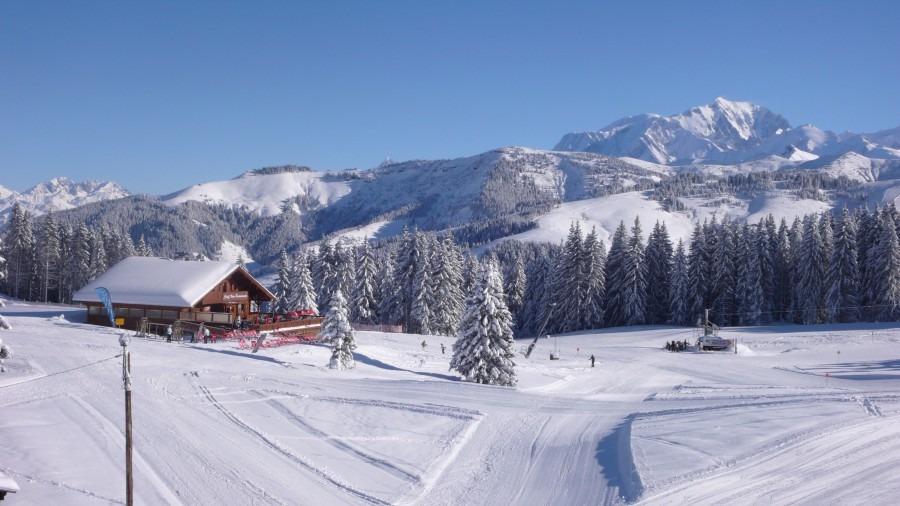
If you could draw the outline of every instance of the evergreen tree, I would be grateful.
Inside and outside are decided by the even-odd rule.
[[[598,240],[595,226],[585,239],[583,250],[582,269],[585,286],[584,290],[585,300],[582,312],[583,321],[581,327],[588,329],[599,328],[604,325],[604,302],[606,279],[605,280],[606,250],[603,242]]]
[[[299,252],[293,261],[295,266],[293,270],[296,277],[296,282],[294,286],[296,287],[295,308],[299,309],[312,310],[315,314],[319,313],[317,302],[317,298],[312,280],[308,257],[306,252]]]
[[[626,230],[623,222],[621,221],[613,236],[605,267],[606,276],[605,318],[606,324],[612,327],[625,325],[624,295],[625,291],[625,275],[624,266],[627,246],[626,241]]]
[[[647,296],[648,318],[648,324],[661,324],[667,322],[670,309],[669,298],[669,282],[673,251],[666,226],[657,221],[649,237],[645,255],[647,267],[647,282],[648,292]]]
[[[36,249],[38,257],[41,294],[40,300],[47,302],[52,299],[58,301],[58,289],[59,275],[57,270],[60,259],[60,241],[58,229],[52,208],[47,213],[42,220],[38,236],[38,245]]]
[[[524,263],[521,255],[517,255],[504,278],[504,290],[507,295],[507,303],[511,313],[514,315],[514,321],[522,306],[526,281]]]
[[[699,222],[694,228],[691,239],[690,250],[687,260],[688,278],[686,309],[691,321],[703,315],[707,306],[706,294],[708,281],[707,276],[707,268],[708,260],[706,248],[706,237]]]
[[[731,220],[723,220],[722,225],[717,226],[714,234],[716,238],[711,249],[710,265],[712,274],[710,280],[710,307],[713,319],[719,326],[733,325],[736,314],[736,300],[735,296],[736,282],[736,272],[734,254],[736,250],[736,238],[735,223]]]
[[[532,337],[542,330],[542,326],[548,313],[551,296],[548,287],[551,274],[551,252],[547,254],[539,256],[528,263],[526,274],[526,284],[523,299],[523,305],[517,320],[518,324],[519,335],[525,337]]]
[[[785,219],[782,219],[776,235],[773,240],[775,252],[774,265],[774,295],[773,302],[776,319],[780,321],[787,321],[792,318],[789,312],[792,296],[791,284],[792,252],[790,246],[790,234]]]
[[[737,320],[739,325],[759,325],[762,317],[763,290],[762,285],[762,272],[758,247],[757,228],[744,224],[738,237],[737,268],[738,273],[735,294],[737,305]]]
[[[688,261],[685,253],[683,241],[679,238],[674,255],[670,274],[669,289],[670,293],[669,298],[669,323],[675,325],[688,326],[692,324],[692,314],[688,305],[690,297],[689,290]]]
[[[377,266],[367,239],[357,250],[356,273],[354,288],[352,294],[351,321],[367,324],[372,324],[378,319],[377,312],[377,303],[375,297],[375,283],[377,272]]]
[[[355,361],[352,353],[356,348],[355,338],[348,317],[348,310],[347,303],[339,289],[330,296],[331,305],[324,319],[320,336],[321,341],[332,345],[332,355],[329,365],[330,369],[351,369],[355,367]]]
[[[826,276],[826,292],[825,303],[828,322],[854,322],[859,320],[860,316],[859,303],[859,293],[860,277],[858,264],[857,232],[855,218],[844,208],[835,225],[834,240],[829,266]]]
[[[292,262],[289,257],[286,250],[282,249],[278,264],[278,278],[274,287],[275,303],[276,311],[280,313],[286,313],[295,308],[289,306],[292,298],[291,287],[292,281]]]
[[[569,332],[582,329],[582,321],[581,312],[585,305],[586,295],[586,287],[583,269],[584,264],[583,258],[581,230],[578,222],[573,222],[570,226],[568,235],[558,262],[554,276],[553,291],[553,300],[557,305],[556,310],[557,324],[552,326],[555,332]]]
[[[493,262],[485,262],[479,271],[473,288],[467,297],[465,311],[460,324],[460,331],[457,339],[453,345],[453,355],[450,366],[461,374],[466,381],[503,386],[515,386],[517,382],[515,368],[513,346],[512,317],[506,305],[502,287],[502,280],[497,268]]]
[[[439,247],[440,252],[433,257],[432,289],[434,294],[432,312],[432,330],[434,334],[449,336],[456,335],[460,318],[464,309],[465,302],[464,293],[462,289],[463,280],[462,265],[462,255],[452,238],[448,233]]]
[[[804,216],[802,242],[796,257],[797,273],[795,286],[797,295],[797,303],[795,307],[800,313],[801,323],[808,324],[820,323],[823,319],[826,255],[825,247],[822,238],[818,221],[814,214]]]
[[[7,268],[7,293],[17,298],[27,297],[31,280],[34,245],[35,241],[30,213],[24,209],[16,201],[12,210],[3,245]]]
[[[639,218],[636,217],[623,259],[623,274],[624,279],[622,295],[624,325],[644,325],[647,320],[647,267],[645,259],[645,252]]]
[[[413,282],[411,297],[412,301],[407,332],[421,334],[432,334],[432,316],[433,297],[433,285],[431,277],[431,253],[424,247],[419,250],[419,259]],[[424,240],[420,244],[424,246]]]
[[[896,321],[900,316],[900,243],[892,213],[884,212],[880,221],[878,242],[871,248],[876,252],[870,256],[877,260],[870,266],[873,282],[872,298],[876,317],[876,321]]]

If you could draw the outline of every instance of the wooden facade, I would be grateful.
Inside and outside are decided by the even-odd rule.
[[[116,326],[129,329],[138,329],[145,317],[149,323],[167,325],[179,320],[206,322],[221,327],[230,327],[238,316],[245,320],[256,318],[259,314],[259,308],[264,303],[273,301],[274,297],[243,268],[236,268],[226,277],[222,279],[195,304],[189,307],[179,307],[124,303],[113,300],[116,322]],[[100,301],[79,301],[87,307],[87,323],[108,326],[110,322],[106,309]]]

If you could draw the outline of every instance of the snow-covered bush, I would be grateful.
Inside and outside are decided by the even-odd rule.
[[[0,329],[6,329],[8,330],[12,328],[8,321],[1,314],[0,317]]]
[[[5,343],[4,345],[1,338],[0,341],[0,372],[6,372],[6,368],[2,365],[4,360],[12,356],[12,350]],[[0,320],[2,320],[2,316],[0,316]]]

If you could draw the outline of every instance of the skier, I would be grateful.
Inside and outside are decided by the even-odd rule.
[[[424,339],[421,344],[421,345],[423,349],[424,351],[427,345],[426,341]]]
[[[210,332],[209,328],[204,328],[204,343],[208,343],[210,338]]]
[[[441,343],[441,353],[444,354],[445,352],[445,347],[444,343]]]
[[[172,342],[172,327],[170,324],[166,329],[167,342]]]
[[[595,365],[595,356],[593,354],[590,356],[591,364],[592,369]]]

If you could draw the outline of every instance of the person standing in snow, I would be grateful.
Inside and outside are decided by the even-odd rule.
[[[445,352],[445,347],[444,343],[441,343],[441,353],[444,354]]]
[[[172,342],[172,332],[173,334],[172,326],[170,325],[168,325],[166,329],[167,342]]]
[[[204,336],[203,334],[204,343],[208,343],[210,338],[210,332],[209,328],[204,328]]]
[[[591,365],[592,369],[595,365],[595,356],[593,354],[590,357]]]
[[[423,340],[421,344],[421,345],[424,351],[426,348],[427,344],[425,340]]]

